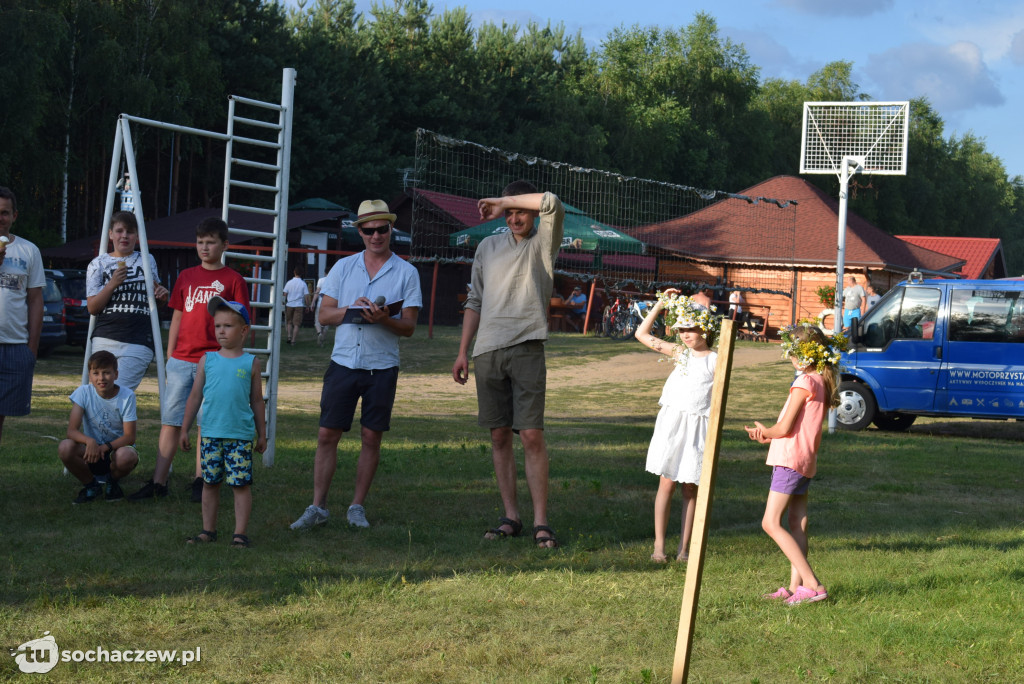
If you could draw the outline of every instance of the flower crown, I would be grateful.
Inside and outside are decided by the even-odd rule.
[[[671,330],[679,321],[685,321],[688,328],[692,322],[693,327],[700,328],[704,334],[709,346],[713,345],[718,336],[721,326],[721,317],[715,315],[716,307],[712,305],[709,309],[699,304],[689,297],[674,294],[666,295],[662,292],[657,292],[657,299],[662,303],[666,313],[666,329]]]
[[[782,327],[779,331],[779,335],[782,339],[783,358],[794,358],[802,369],[812,365],[818,373],[823,372],[826,366],[839,366],[842,352],[847,346],[849,341],[840,331],[831,336],[821,333],[827,343],[825,344],[809,339],[803,340],[796,336],[796,331],[802,328],[820,330],[820,319],[805,318],[792,325]]]

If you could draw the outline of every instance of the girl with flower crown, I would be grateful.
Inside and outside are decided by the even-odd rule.
[[[658,300],[634,334],[642,344],[675,360],[675,367],[665,384],[659,403],[661,407],[647,455],[646,470],[660,476],[654,509],[655,542],[652,561],[666,563],[665,540],[670,515],[671,499],[677,483],[681,485],[684,503],[681,525],[681,537],[676,557],[677,561],[687,560],[711,402],[713,376],[717,354],[710,349],[721,320],[686,296],[680,298],[678,290],[670,289],[658,295]],[[679,343],[672,343],[651,334],[653,323],[664,310],[667,315],[667,327],[678,334]]]
[[[816,472],[816,460],[821,438],[822,422],[827,410],[839,405],[837,368],[844,339],[840,334],[829,340],[813,322],[803,321],[794,326],[788,326],[779,331],[783,341],[783,357],[788,358],[799,373],[792,385],[776,424],[769,428],[755,421],[754,427],[744,426],[750,438],[763,444],[770,444],[767,462],[773,469],[769,494],[761,526],[783,552],[791,564],[790,586],[781,588],[763,598],[786,601],[790,605],[825,600],[828,594],[808,563],[807,518],[808,487]],[[782,524],[782,517],[788,509],[788,530]]]

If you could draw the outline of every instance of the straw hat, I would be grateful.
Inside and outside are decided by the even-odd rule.
[[[354,222],[355,226],[369,221],[380,220],[385,220],[393,224],[396,220],[396,215],[391,212],[386,202],[382,200],[365,200],[359,205],[357,218]]]

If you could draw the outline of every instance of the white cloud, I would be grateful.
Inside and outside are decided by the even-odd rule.
[[[982,57],[981,51],[976,44],[961,41],[947,46],[917,43],[904,45],[869,57],[865,71],[878,87],[878,95],[883,99],[902,100],[925,95],[938,111],[966,110],[981,106],[998,106],[1004,104],[1005,99]]]
[[[801,13],[825,16],[867,16],[877,13],[886,12],[892,9],[894,5],[894,0],[862,0],[855,2],[848,0],[776,0],[777,4]]]
[[[1010,51],[1010,57],[1014,64],[1020,65],[1024,65],[1024,30],[1018,32],[1013,36]]]

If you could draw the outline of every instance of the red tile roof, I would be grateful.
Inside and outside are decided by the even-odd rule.
[[[901,235],[896,237],[917,246],[964,260],[966,264],[958,271],[965,279],[976,279],[988,277],[1006,277],[1006,269],[1001,240],[997,238],[976,238],[940,236]],[[992,274],[986,274],[992,266]]]
[[[442,211],[446,213],[459,224],[466,227],[473,227],[484,222],[480,215],[476,199],[444,193],[419,189],[413,190],[418,197],[426,200]]]
[[[788,206],[780,207],[762,202],[754,203],[732,198],[718,201],[701,210],[677,219],[640,227],[631,234],[650,245],[694,257],[740,263],[768,263],[792,265],[812,265],[835,264],[837,247],[838,201],[803,179],[791,176],[777,176],[738,193],[751,199],[773,198],[796,203],[796,207]],[[846,267],[882,269],[907,272],[917,268],[932,272],[947,272],[963,263],[960,259],[936,252],[899,240],[852,212],[848,212],[845,259]],[[795,212],[795,218],[781,217],[777,224],[765,225],[770,216],[767,212]],[[779,236],[766,235],[766,231],[785,232]],[[795,224],[792,232],[785,226],[790,220]]]

